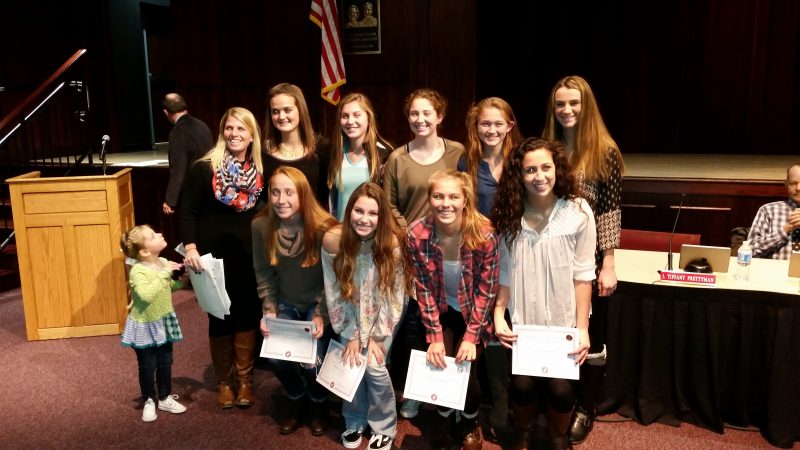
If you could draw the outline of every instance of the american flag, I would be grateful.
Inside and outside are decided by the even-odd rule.
[[[312,0],[311,5],[310,20],[319,26],[321,30],[321,94],[324,99],[334,105],[338,104],[340,97],[339,87],[346,83],[343,59],[339,36],[339,24],[335,0]]]

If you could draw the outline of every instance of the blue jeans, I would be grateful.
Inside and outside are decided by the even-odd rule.
[[[342,414],[345,420],[346,428],[355,430],[369,425],[373,434],[381,434],[394,439],[396,435],[396,426],[397,422],[395,394],[386,364],[377,364],[373,359],[367,367],[364,377],[358,387],[352,402],[343,401]],[[392,337],[387,337],[383,344],[387,354],[391,347]],[[340,342],[346,346],[349,340],[340,337]]]
[[[158,399],[162,400],[167,398],[171,393],[171,368],[173,361],[173,344],[169,342],[160,346],[143,348],[134,348],[137,357],[138,363],[139,382],[143,400],[150,398],[155,399],[154,381],[158,383]]]
[[[317,343],[317,349],[316,363],[311,366],[289,361],[273,359],[268,359],[269,366],[286,391],[290,399],[296,400],[308,393],[312,401],[319,403],[327,400],[329,391],[316,381],[316,375],[324,359],[331,338],[334,334],[331,325],[326,325],[322,336]],[[278,307],[277,318],[301,321],[312,321],[316,305],[312,305],[304,310],[298,308],[283,300],[278,299]],[[302,369],[305,378],[296,376],[298,367]]]

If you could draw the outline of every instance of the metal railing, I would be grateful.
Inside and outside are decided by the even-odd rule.
[[[35,169],[63,174],[65,167],[71,170],[88,156],[88,164],[93,163],[89,141],[90,104],[88,88],[79,74],[75,74],[75,63],[86,53],[86,49],[81,49],[76,52],[10,112],[0,119],[0,181]],[[4,182],[0,186],[0,229],[11,233],[0,244],[0,251],[10,243],[14,236],[8,187]],[[8,89],[3,94],[9,94]]]

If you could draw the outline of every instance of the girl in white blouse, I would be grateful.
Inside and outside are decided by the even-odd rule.
[[[360,364],[358,356],[365,353],[367,360],[366,372],[352,401],[343,403],[342,412],[347,427],[341,437],[343,445],[347,448],[358,448],[365,428],[368,424],[372,432],[368,448],[375,450],[389,449],[395,437],[397,422],[394,391],[385,362],[396,327],[401,318],[412,280],[404,239],[404,234],[394,219],[391,207],[381,187],[369,181],[357,187],[347,202],[343,223],[326,233],[323,240],[322,262],[326,297],[331,324],[344,346],[343,359],[352,366]]]
[[[506,309],[510,315],[511,324],[531,324],[579,328],[579,345],[573,353],[577,364],[583,364],[589,349],[588,323],[591,298],[591,283],[594,278],[594,251],[596,243],[596,230],[592,211],[586,201],[576,196],[576,187],[561,145],[539,138],[527,138],[514,150],[507,161],[494,203],[491,216],[500,239],[500,288],[494,313],[495,333],[503,345],[510,348],[516,338],[507,321]],[[568,380],[513,375],[511,387],[517,421],[513,449],[529,448],[533,434],[531,430],[537,416],[536,407],[541,399],[547,406],[548,431],[554,448],[568,448],[567,431],[575,401],[572,383]]]

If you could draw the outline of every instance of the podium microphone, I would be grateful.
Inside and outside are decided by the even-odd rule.
[[[106,145],[110,140],[110,136],[108,135],[103,135],[102,138],[101,142],[100,159],[102,162],[103,175],[106,175]]]
[[[668,257],[668,261],[667,270],[672,271],[673,269],[673,261],[672,263],[673,255],[672,244],[678,221],[682,207],[685,197],[685,193],[681,193],[681,199],[677,213],[675,219],[672,231],[669,237],[668,246],[669,244]]]

